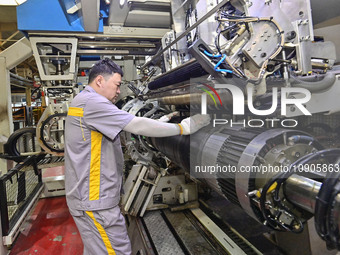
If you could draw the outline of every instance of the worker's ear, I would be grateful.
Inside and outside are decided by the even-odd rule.
[[[95,82],[96,86],[101,88],[103,84],[103,83],[105,80],[103,76],[102,75],[98,75],[95,79]]]

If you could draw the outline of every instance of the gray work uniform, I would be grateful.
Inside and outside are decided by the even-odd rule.
[[[127,233],[124,219],[118,206],[122,185],[123,157],[119,135],[121,131],[135,116],[119,109],[107,99],[95,92],[92,87],[88,86],[73,99],[66,118],[65,131],[65,184],[67,204],[81,234],[84,245],[84,254],[131,254],[130,242]]]

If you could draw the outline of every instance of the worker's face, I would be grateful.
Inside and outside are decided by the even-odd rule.
[[[115,103],[120,93],[121,77],[122,76],[118,73],[114,73],[113,75],[104,77],[100,75],[98,78],[100,80],[98,80],[100,84],[100,94],[107,98],[109,100],[113,103]]]

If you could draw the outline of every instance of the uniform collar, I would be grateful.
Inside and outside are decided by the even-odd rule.
[[[85,88],[86,91],[87,89],[87,91],[92,93],[96,93],[96,91],[89,85],[88,84]]]

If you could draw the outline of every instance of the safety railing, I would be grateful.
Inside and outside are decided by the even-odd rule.
[[[7,172],[7,173],[0,177],[0,209],[2,232],[2,236],[7,236],[13,229],[19,220],[22,219],[30,204],[32,204],[32,200],[37,197],[37,193],[42,190],[42,179],[40,170],[38,169],[37,162],[45,155],[41,155],[37,156],[31,156],[26,159]]]

